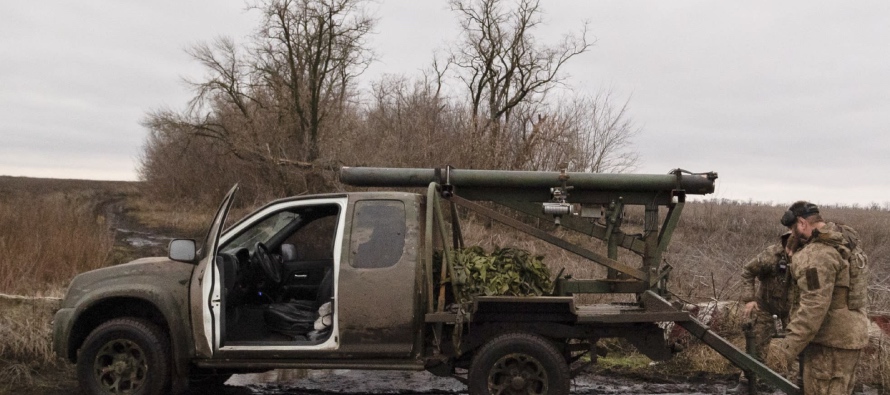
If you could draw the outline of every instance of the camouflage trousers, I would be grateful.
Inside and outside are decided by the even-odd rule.
[[[782,371],[782,365],[774,355],[770,358],[769,351],[771,342],[776,334],[775,321],[772,314],[763,310],[757,310],[752,312],[751,316],[747,323],[745,330],[750,332],[753,338],[754,357],[775,371]],[[793,382],[797,382],[799,376],[798,364],[794,363],[786,373],[786,377],[790,378]],[[787,315],[781,318],[782,327],[788,324],[788,320]],[[739,379],[742,382],[747,382],[748,378],[744,372]],[[744,351],[748,351],[747,343]]]
[[[834,348],[810,343],[803,352],[803,394],[808,395],[848,395],[852,393],[855,382],[855,372],[861,353],[861,349],[853,350]]]
[[[752,317],[749,322],[753,324],[750,330],[753,332],[755,351],[755,355],[758,360],[764,361],[768,354],[770,344],[776,332],[775,323],[771,313],[761,310],[752,311]],[[782,320],[783,325],[787,324],[787,319]]]

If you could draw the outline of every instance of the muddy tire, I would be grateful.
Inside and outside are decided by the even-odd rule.
[[[83,391],[89,394],[114,394],[157,395],[169,392],[170,372],[169,343],[166,335],[154,324],[145,320],[129,318],[113,319],[102,324],[92,331],[85,341],[78,356],[77,369],[78,380]]]
[[[563,357],[551,342],[539,336],[526,333],[510,333],[493,338],[476,353],[471,364],[468,376],[469,395],[510,394],[557,395],[565,395],[569,393],[570,379],[569,367]]]

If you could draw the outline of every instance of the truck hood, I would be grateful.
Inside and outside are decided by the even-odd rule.
[[[169,260],[165,257],[141,258],[127,263],[85,272],[76,276],[72,281],[61,307],[73,307],[87,295],[99,293],[113,293],[117,290],[133,289],[136,285],[149,285],[161,288],[180,287],[187,293],[189,280],[196,265]]]

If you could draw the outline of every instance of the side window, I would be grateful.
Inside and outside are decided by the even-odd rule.
[[[291,259],[304,260],[328,260],[333,258],[333,248],[339,222],[340,205],[331,203],[294,206],[285,208],[280,211],[267,215],[263,218],[250,224],[222,247],[223,251],[234,253],[243,248],[247,249],[252,253],[257,242],[262,242],[273,252],[278,252],[284,244],[289,244],[293,247]]]
[[[406,233],[406,218],[404,202],[389,200],[367,200],[357,202],[355,206],[352,228],[350,251],[352,255],[351,263],[354,268],[383,268],[393,266],[400,260],[404,250]]]
[[[303,261],[307,261],[326,260],[333,259],[333,252],[334,244],[338,223],[338,216],[336,214],[330,215],[316,219],[302,227],[296,232],[288,238],[286,242],[296,246],[297,256],[298,260]]]

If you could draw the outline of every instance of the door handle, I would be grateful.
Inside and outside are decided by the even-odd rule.
[[[306,274],[295,274],[294,273],[293,278],[298,279],[303,279],[308,278],[308,275]]]

